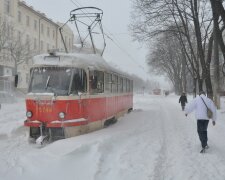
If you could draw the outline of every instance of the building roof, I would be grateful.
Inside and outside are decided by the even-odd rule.
[[[38,16],[42,19],[43,19],[52,24],[58,27],[60,27],[58,24],[51,19],[46,16],[45,14],[40,12],[40,11],[35,10],[32,6],[27,5],[25,1],[19,1],[18,5],[21,6],[25,7],[25,8],[30,10],[32,12]]]

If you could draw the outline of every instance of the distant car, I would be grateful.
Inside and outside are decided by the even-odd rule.
[[[165,90],[164,94],[165,92],[165,96],[168,96],[169,95],[169,91],[167,90]]]
[[[161,95],[161,89],[153,89],[153,94],[156,95]]]

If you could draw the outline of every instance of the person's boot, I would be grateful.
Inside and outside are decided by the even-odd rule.
[[[205,153],[206,149],[205,148],[201,148],[203,149],[199,152],[201,153]]]

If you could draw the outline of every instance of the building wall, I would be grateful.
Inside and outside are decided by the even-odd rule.
[[[33,56],[34,55],[45,53],[50,49],[55,49],[64,50],[64,48],[59,31],[59,27],[63,24],[61,23],[56,23],[47,17],[45,14],[35,10],[34,8],[26,4],[25,2],[17,0],[0,0],[0,22],[7,22],[13,26],[13,36],[19,38],[24,42],[29,42],[28,47]],[[28,83],[29,79],[29,65],[27,61],[17,66],[17,72],[18,70],[19,79],[18,88],[27,88]],[[74,35],[72,30],[67,26],[63,29],[63,35],[66,42],[68,51],[71,52],[73,48]],[[7,51],[0,51],[0,64],[10,66],[14,66],[13,63],[12,58]]]

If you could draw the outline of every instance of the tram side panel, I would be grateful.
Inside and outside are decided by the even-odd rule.
[[[104,120],[106,119],[106,97],[90,97],[88,104],[85,108],[88,108],[84,111],[89,114],[86,115],[88,119],[88,131],[92,131],[100,129],[103,127]]]

